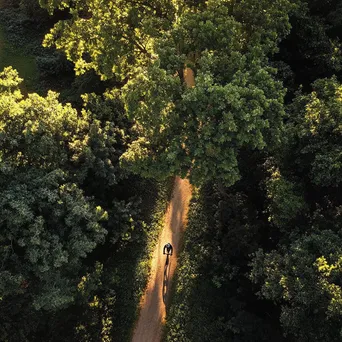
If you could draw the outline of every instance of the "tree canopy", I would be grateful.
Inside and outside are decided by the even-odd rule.
[[[277,50],[277,44],[289,31],[289,12],[294,8],[289,1],[278,1],[274,3],[250,1],[241,2],[208,1],[197,7],[193,3],[128,1],[112,2],[94,2],[80,1],[70,8],[71,19],[58,22],[45,39],[45,44],[64,50],[68,58],[74,62],[76,71],[80,73],[92,68],[104,79],[112,77],[125,82],[122,93],[128,116],[135,122],[136,138],[121,160],[133,170],[147,176],[164,177],[169,174],[189,175],[193,183],[200,184],[207,179],[216,179],[228,185],[234,184],[239,178],[237,157],[241,148],[262,149],[271,144],[279,142],[282,126],[284,90],[280,82],[275,80],[276,71],[267,65],[267,56]],[[184,68],[187,64],[194,70],[196,77],[196,87],[190,88],[184,84]],[[52,12],[53,8],[63,8],[69,4],[64,2],[41,3]]]
[[[188,177],[195,187],[174,289],[174,298],[168,310],[165,340],[194,342],[221,341],[340,341],[342,318],[341,284],[342,174],[342,76],[341,31],[342,5],[340,0],[105,0],[7,0],[0,3],[0,46],[6,40],[29,55],[38,72],[34,79],[36,93],[24,84],[15,68],[16,60],[0,74],[0,339],[6,342],[29,341],[128,341],[148,274],[152,247],[163,224],[162,219],[170,193],[167,176]]]
[[[19,89],[20,79],[16,71],[9,67],[0,73],[0,143],[1,147],[0,166],[0,181],[2,192],[0,203],[1,228],[0,233],[2,267],[0,273],[0,289],[1,307],[13,306],[21,304],[39,310],[56,311],[73,303],[77,294],[77,287],[83,267],[82,261],[99,243],[103,242],[107,232],[100,223],[107,218],[107,213],[99,206],[88,200],[81,188],[77,185],[72,169],[72,160],[77,160],[86,142],[85,130],[88,124],[86,116],[79,117],[76,110],[69,105],[60,104],[55,93],[51,92],[44,98],[31,93],[24,99]],[[2,312],[2,321],[6,322],[12,316],[8,311],[4,317]]]

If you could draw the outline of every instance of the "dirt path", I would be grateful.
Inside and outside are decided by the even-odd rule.
[[[177,264],[177,255],[180,245],[180,238],[186,223],[188,209],[191,196],[191,187],[188,181],[176,178],[174,186],[173,195],[165,217],[165,223],[164,228],[160,236],[153,255],[151,273],[147,288],[141,302],[141,312],[133,334],[132,342],[160,342],[161,338],[162,329],[166,316],[166,307],[173,275]],[[166,263],[166,256],[162,254],[163,247],[168,241],[174,246],[174,252],[168,263]]]

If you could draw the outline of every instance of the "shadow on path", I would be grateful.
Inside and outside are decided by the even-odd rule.
[[[162,294],[164,305],[166,305],[167,296],[169,291],[169,280],[171,264],[171,260],[169,255],[167,255],[167,256],[164,267],[163,283]]]

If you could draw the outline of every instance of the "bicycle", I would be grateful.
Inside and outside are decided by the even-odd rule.
[[[169,257],[172,256],[172,252],[166,252],[168,253],[164,253],[162,254],[166,255],[166,260],[165,265],[168,265],[169,263]]]
[[[164,267],[163,281],[163,285],[162,294],[164,304],[166,304],[166,300],[169,284],[169,276],[171,265],[170,255],[171,257],[172,255],[172,251],[167,252],[162,253],[166,255],[166,259]]]

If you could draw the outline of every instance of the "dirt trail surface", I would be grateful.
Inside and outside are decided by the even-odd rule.
[[[187,180],[176,178],[173,191],[173,195],[166,214],[164,227],[154,251],[151,268],[151,273],[145,294],[142,299],[140,315],[133,334],[132,342],[161,342],[162,327],[165,322],[166,314],[166,308],[172,280],[177,263],[177,254],[179,251],[182,233],[186,225],[188,209],[191,196],[191,186]],[[163,255],[163,246],[169,242],[173,245],[173,254],[168,261],[166,255]]]

